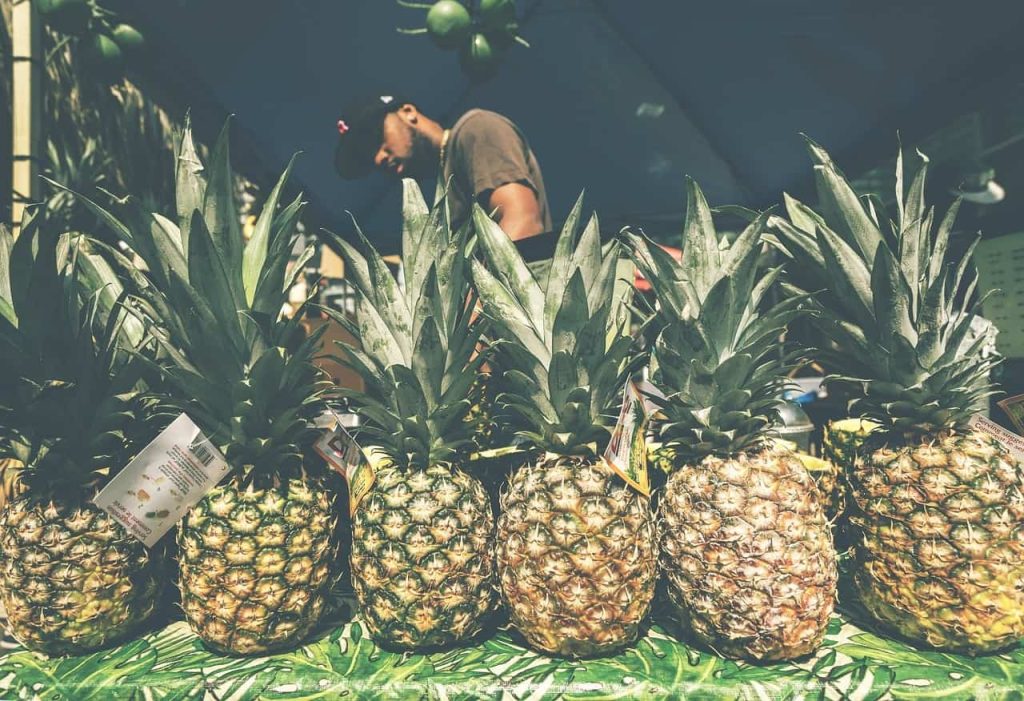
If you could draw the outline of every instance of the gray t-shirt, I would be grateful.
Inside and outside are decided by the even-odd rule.
[[[481,109],[473,109],[462,115],[452,128],[447,145],[442,183],[453,183],[447,198],[453,225],[459,227],[470,214],[472,201],[476,201],[486,208],[487,204],[485,197],[496,188],[514,182],[528,185],[536,194],[545,231],[553,228],[540,166],[525,137],[515,124],[501,114]]]

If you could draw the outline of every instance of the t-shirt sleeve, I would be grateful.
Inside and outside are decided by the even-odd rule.
[[[527,185],[536,191],[538,186],[533,182],[527,160],[528,156],[527,146],[517,130],[506,120],[496,115],[480,114],[469,118],[460,130],[455,158],[456,172],[464,177],[474,199],[505,184],[517,182]]]

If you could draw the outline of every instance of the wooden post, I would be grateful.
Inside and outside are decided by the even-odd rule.
[[[26,203],[39,202],[41,196],[41,185],[39,176],[42,148],[43,31],[33,0],[14,0],[12,8],[12,169],[12,232],[17,237]]]

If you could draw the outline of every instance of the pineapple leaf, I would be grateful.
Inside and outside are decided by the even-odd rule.
[[[518,302],[525,314],[525,321],[542,343],[546,341],[546,335],[542,326],[544,318],[544,294],[536,280],[511,241],[497,223],[490,219],[478,205],[474,205],[473,218],[477,233],[477,239],[496,274]]]
[[[826,220],[832,223],[837,233],[849,244],[856,247],[864,257],[872,256],[882,238],[881,232],[864,209],[858,197],[829,159],[826,163],[815,167],[815,178],[818,185],[819,199],[824,210]]]
[[[242,254],[242,276],[246,302],[249,307],[253,309],[258,285],[267,255],[278,206],[283,189],[290,176],[296,156],[292,156],[286,168],[273,188],[257,220],[251,237]]]
[[[712,221],[711,213],[706,200],[697,182],[688,176],[687,181],[687,211],[684,226],[682,245],[682,270],[695,286],[699,296],[705,295],[712,285],[711,277],[712,271],[717,270],[721,262],[718,241]]]
[[[574,353],[579,336],[589,320],[587,294],[581,270],[576,269],[565,288],[561,301],[561,305],[554,318],[552,327],[553,333],[550,344],[553,365],[554,356],[561,352],[567,352],[570,356]]]
[[[581,193],[566,220],[556,245],[548,278],[549,282],[545,294],[545,324],[549,328],[554,324],[555,318],[562,304],[562,296],[564,289],[560,284],[551,284],[550,281],[566,280],[572,273],[572,254],[575,242],[575,234],[582,211],[583,199],[583,193]]]
[[[242,246],[243,242],[234,195],[233,175],[229,157],[230,116],[225,122],[213,148],[209,165],[209,178],[203,200],[202,217],[213,245],[220,255],[224,269],[238,273],[242,270]],[[240,274],[228,276],[229,290],[236,309],[242,308],[245,295]],[[193,215],[190,225],[190,236],[196,220]]]
[[[828,227],[823,227],[818,232],[824,262],[837,297],[841,303],[846,304],[860,324],[874,324],[874,307],[871,290],[871,277],[868,268],[854,249]],[[878,246],[885,246],[880,239]]]
[[[285,290],[286,272],[294,243],[294,231],[305,206],[301,194],[281,211],[279,216],[273,224],[273,229],[262,272],[260,273],[251,308],[253,312],[277,317],[283,304],[288,297]],[[301,266],[297,265],[292,273],[296,276],[301,273]]]
[[[931,283],[937,280],[942,273],[945,266],[950,234],[963,198],[957,197],[945,214],[937,230],[935,240],[932,246],[928,269],[928,278]]]
[[[428,318],[422,325],[415,341],[411,365],[420,385],[425,389],[424,394],[427,410],[433,412],[436,408],[436,399],[441,395],[445,361],[445,354],[437,327],[432,317]]]
[[[570,270],[581,270],[584,280],[590,281],[594,279],[600,269],[603,259],[598,220],[594,213],[584,228],[572,253]]]
[[[884,242],[880,242],[872,264],[871,281],[872,296],[874,304],[874,315],[883,344],[887,347],[892,347],[898,337],[904,339],[912,345],[916,345],[918,338],[912,322],[909,306],[910,300],[910,288],[892,253]]]
[[[225,330],[225,336],[229,339],[237,338],[240,331],[238,312],[242,307],[237,304],[231,292],[231,276],[227,270],[238,270],[238,267],[230,268],[218,249],[199,212],[195,210],[190,228],[191,234],[189,242],[189,286],[194,288],[197,294],[209,303],[209,307],[217,321]]]
[[[550,352],[541,335],[530,320],[529,312],[522,307],[518,298],[480,262],[474,259],[472,262],[473,278],[480,294],[485,312],[493,325],[500,329],[502,338],[513,339],[527,350],[546,368],[550,363]]]
[[[176,159],[175,176],[176,190],[175,194],[176,208],[181,236],[182,250],[188,250],[189,229],[193,211],[201,210],[207,187],[204,169],[193,141],[190,116],[186,116],[179,152]]]

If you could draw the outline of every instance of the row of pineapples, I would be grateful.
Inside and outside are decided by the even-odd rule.
[[[820,645],[836,598],[837,564],[824,502],[801,459],[769,440],[779,395],[790,372],[809,352],[784,343],[788,323],[806,316],[829,341],[815,353],[845,371],[857,415],[876,425],[847,475],[855,536],[854,582],[865,609],[891,630],[936,647],[974,654],[1004,647],[1024,635],[1024,466],[966,421],[992,391],[979,345],[963,343],[973,316],[969,255],[955,265],[948,247],[955,208],[937,224],[923,202],[924,166],[906,191],[898,164],[898,220],[883,227],[881,212],[860,200],[824,152],[812,143],[821,212],[787,198],[787,217],[761,214],[731,244],[719,239],[700,189],[691,182],[680,262],[636,234],[602,247],[596,218],[580,229],[581,203],[569,215],[548,273],[537,279],[501,230],[479,208],[465,229],[452,232],[443,200],[429,208],[413,183],[405,183],[402,285],[370,244],[333,237],[359,295],[355,320],[333,314],[360,342],[339,351],[366,383],[362,393],[333,390],[314,367],[321,340],[279,312],[307,254],[288,270],[302,200],[277,207],[287,170],[271,194],[246,246],[234,217],[225,131],[204,169],[186,132],[177,163],[177,221],[144,212],[132,198],[117,201],[117,215],[89,204],[144,264],[82,237],[55,237],[37,217],[16,240],[0,233],[0,456],[20,460],[25,492],[0,511],[0,595],[14,633],[27,647],[49,654],[72,654],[107,645],[140,629],[153,610],[164,578],[164,554],[144,548],[89,500],[173,412],[187,411],[235,467],[229,478],[192,508],[178,528],[180,603],[193,630],[214,649],[248,655],[296,645],[316,626],[340,567],[338,491],[320,460],[310,456],[315,419],[331,395],[343,394],[363,419],[359,440],[385,457],[352,518],[351,575],[361,615],[378,644],[417,651],[456,644],[480,634],[500,597],[516,630],[537,650],[574,657],[608,654],[636,640],[663,574],[671,609],[688,632],[723,655],[764,661],[800,657]],[[609,469],[601,459],[626,379],[646,364],[660,393],[652,434],[672,472],[655,505]],[[480,371],[488,361],[501,370],[495,406],[523,452],[494,513],[491,497],[470,468]],[[657,340],[645,350],[628,334],[629,310],[614,290],[623,248],[651,282],[658,302],[643,334]],[[765,242],[781,250],[788,264],[764,272],[757,264]],[[834,433],[836,450],[848,450],[863,438],[858,427]]]

